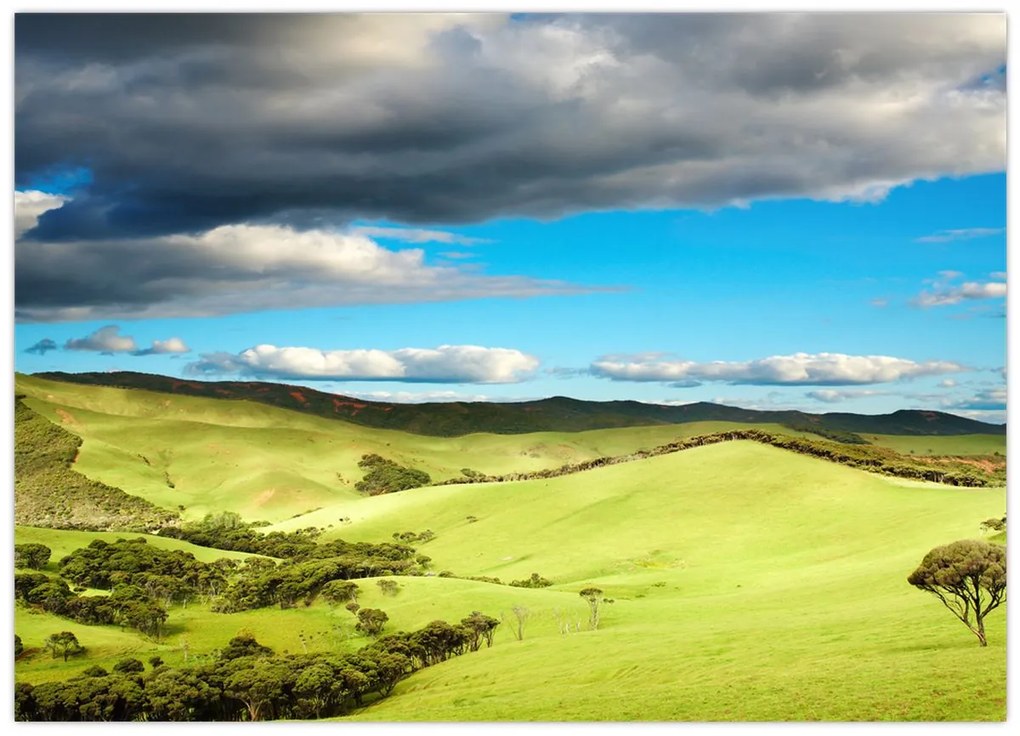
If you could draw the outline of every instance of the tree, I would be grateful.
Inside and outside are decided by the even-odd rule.
[[[978,638],[980,646],[987,646],[984,622],[987,615],[1006,600],[1006,552],[1003,547],[979,540],[963,540],[935,548],[925,556],[920,565],[906,580],[912,585],[933,594]]]
[[[395,580],[387,579],[378,579],[377,584],[384,596],[396,596],[399,591],[399,585]]]
[[[22,641],[19,635],[15,634],[14,637],[14,654],[15,658],[20,656],[24,650],[24,646]]]
[[[334,580],[327,583],[321,588],[320,593],[331,606],[356,600],[359,590],[357,584],[352,581],[342,580]]]
[[[1006,517],[1004,514],[1001,519],[994,518],[990,518],[984,521],[980,525],[981,529],[985,531],[991,531],[1000,532],[1006,530]]]
[[[380,634],[385,624],[389,620],[387,614],[380,609],[362,608],[357,611],[358,623],[355,628],[360,631],[370,636],[376,636]]]
[[[470,633],[468,642],[470,651],[477,651],[480,647],[481,641],[484,640],[489,648],[492,646],[492,641],[495,628],[500,624],[500,621],[492,617],[485,615],[478,611],[473,611],[470,616],[466,617],[461,620],[461,625],[467,629]]]
[[[512,615],[512,619],[502,612],[501,617],[508,623],[515,638],[519,641],[523,640],[523,633],[525,625],[530,615],[529,609],[522,605],[517,604],[512,607],[511,611]]]
[[[19,568],[40,569],[44,568],[49,561],[51,554],[51,549],[44,545],[33,543],[15,545],[14,567]]]
[[[596,587],[589,587],[580,591],[579,595],[586,600],[589,606],[590,614],[589,624],[592,630],[597,630],[600,622],[600,603],[611,603],[613,600],[603,597],[603,591]]]
[[[78,641],[74,633],[67,631],[51,634],[46,640],[44,644],[44,648],[52,653],[53,659],[61,655],[66,663],[69,656],[75,655],[83,652],[84,648]]]
[[[144,665],[140,660],[133,658],[127,658],[117,662],[113,667],[113,671],[122,674],[129,674],[140,673],[144,671]]]

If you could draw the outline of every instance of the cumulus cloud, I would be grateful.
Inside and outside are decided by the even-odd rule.
[[[43,192],[35,190],[15,191],[14,208],[14,235],[15,239],[21,238],[22,234],[35,227],[38,219],[45,212],[60,208],[68,198],[63,196]]]
[[[151,346],[143,349],[139,349],[134,338],[120,334],[121,327],[117,325],[107,325],[96,330],[85,337],[69,339],[64,346],[64,350],[99,352],[105,354],[125,353],[135,356],[142,356],[166,354],[181,354],[190,352],[190,348],[179,337],[172,337],[165,340],[154,340]],[[53,344],[55,350],[55,343],[48,341]]]
[[[49,338],[45,338],[40,340],[25,350],[25,352],[40,355],[44,355],[49,351],[58,349],[57,343],[53,340]]]
[[[390,381],[445,383],[515,383],[530,377],[540,364],[537,358],[514,349],[459,345],[443,345],[433,349],[407,348],[389,351],[375,349],[327,350],[305,347],[280,347],[262,344],[236,354],[224,353],[203,354],[199,361],[189,364],[188,371],[193,374],[216,374],[237,373],[262,378],[363,381],[385,380]]]
[[[639,356],[629,360],[624,356],[600,359],[591,364],[590,370],[593,375],[619,381],[668,382],[683,386],[696,382],[724,382],[732,384],[771,385],[815,385],[830,386],[883,383],[924,376],[964,371],[965,366],[949,361],[920,362],[889,356],[858,356],[835,353],[797,353],[742,362],[699,362]]]
[[[953,379],[945,379],[936,384],[941,388],[953,388],[958,385],[957,381]]]
[[[166,340],[154,340],[151,347],[144,349],[135,351],[131,354],[137,356],[172,354],[182,354],[190,352],[191,349],[178,337],[172,337]]]
[[[982,228],[971,228],[944,230],[932,234],[917,238],[915,242],[924,243],[942,243],[988,237],[1005,233],[1005,228]]]
[[[119,325],[109,325],[100,328],[85,337],[69,339],[64,346],[64,350],[101,352],[108,354],[132,352],[138,350],[134,338],[127,336],[121,336]]]
[[[54,240],[196,233],[239,222],[313,223],[373,219],[415,224],[483,221],[498,216],[558,217],[571,212],[618,208],[709,207],[768,198],[877,199],[898,184],[1005,169],[1006,95],[1001,73],[1006,61],[1005,14],[897,13],[455,15],[451,14],[158,14],[112,15],[22,13],[15,16],[14,174],[18,189],[71,162],[88,162],[93,177],[86,193],[42,215],[32,238]]]
[[[942,271],[939,279],[933,281],[931,289],[923,291],[911,301],[914,305],[924,308],[953,305],[966,301],[1000,298],[1007,296],[1007,284],[1003,281],[978,282],[974,281],[959,283],[955,282],[964,274],[954,271]],[[999,273],[993,274],[993,278],[1006,275]]]
[[[197,234],[137,239],[111,239],[47,242],[22,239],[15,244],[15,315],[21,321],[42,321],[215,315],[258,310],[358,304],[440,301],[488,297],[524,297],[540,295],[581,293],[592,289],[557,281],[533,279],[521,276],[489,276],[470,269],[429,265],[421,249],[389,250],[363,235],[323,230],[299,230],[283,225],[228,225]]]

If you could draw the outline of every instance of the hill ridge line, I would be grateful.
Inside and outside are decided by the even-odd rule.
[[[927,410],[901,410],[885,415],[838,413],[813,414],[795,410],[755,410],[703,402],[680,405],[651,404],[634,401],[593,401],[563,397],[517,402],[437,402],[413,404],[389,403],[329,393],[302,386],[256,381],[203,381],[134,372],[84,373],[40,372],[31,377],[63,383],[146,390],[158,393],[219,399],[247,400],[286,410],[383,429],[393,429],[426,436],[451,437],[483,432],[498,434],[520,434],[542,431],[581,431],[639,426],[656,426],[704,421],[729,421],[741,423],[779,423],[796,430],[841,439],[838,435],[869,434],[943,436],[970,434],[1005,434],[1007,426],[986,423],[947,413]]]
[[[698,447],[731,441],[748,440],[873,473],[964,487],[986,487],[998,485],[992,478],[984,478],[969,474],[955,473],[919,464],[909,465],[894,465],[886,461],[881,455],[892,455],[887,459],[905,461],[909,459],[890,450],[875,453],[873,446],[853,452],[844,450],[837,444],[779,435],[753,429],[747,429],[701,435],[619,456],[608,456],[561,466],[557,468],[490,476],[482,475],[450,479],[431,484],[437,486],[493,482],[498,483],[552,478],[675,453]]]

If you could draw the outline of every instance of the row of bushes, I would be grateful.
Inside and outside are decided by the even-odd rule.
[[[16,682],[14,701],[16,721],[260,721],[282,719],[315,719],[340,716],[364,704],[368,698],[386,698],[399,681],[420,669],[479,648],[483,642],[492,646],[492,635],[500,621],[475,611],[456,625],[437,620],[417,632],[388,635],[351,654],[278,656],[247,633],[233,638],[214,661],[194,667],[174,668],[162,665],[146,673],[132,666],[108,673],[100,668],[91,668],[81,676],[63,681],[37,684]]]

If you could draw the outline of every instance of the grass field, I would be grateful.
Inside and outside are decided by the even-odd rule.
[[[576,433],[548,432],[514,435],[474,434],[450,439],[367,428],[245,401],[226,401],[56,382],[18,375],[15,389],[27,395],[26,405],[85,440],[74,468],[87,476],[142,497],[161,507],[181,511],[185,518],[197,519],[210,511],[231,510],[250,520],[280,521],[314,509],[362,497],[353,487],[364,472],[356,465],[363,455],[372,452],[428,472],[435,481],[459,476],[465,467],[488,474],[533,471],[608,455],[618,455],[696,435],[749,426],[723,422],[597,430]],[[761,430],[801,434],[774,425],[762,424]]]
[[[970,435],[940,436],[882,435],[865,434],[861,436],[873,444],[892,449],[903,454],[930,455],[956,455],[961,456],[998,454],[1004,457],[1006,453],[1007,439],[1005,435],[976,434]]]
[[[326,535],[379,541],[395,531],[432,529],[438,536],[419,548],[434,560],[434,569],[513,580],[537,571],[556,585],[536,590],[442,577],[399,578],[400,594],[385,598],[371,580],[360,581],[362,605],[387,610],[392,630],[417,628],[438,617],[454,621],[476,609],[497,616],[520,604],[531,611],[523,641],[516,641],[505,624],[497,632],[495,646],[424,670],[399,685],[391,697],[354,714],[354,719],[392,721],[493,720],[1001,720],[1005,715],[1005,609],[989,617],[989,648],[985,648],[933,598],[904,581],[931,546],[980,535],[979,522],[1005,510],[1006,490],[950,488],[877,476],[757,444],[733,442],[542,481],[424,488],[385,496],[345,499],[319,511],[275,525],[280,529],[335,523]],[[156,652],[170,663],[203,656],[245,627],[278,651],[355,648],[366,640],[353,636],[353,616],[319,602],[308,608],[211,615],[202,605],[171,611],[169,635],[158,644],[110,627],[82,627],[17,609],[16,629],[30,648],[54,630],[74,629],[90,651],[87,657],[66,664],[37,654],[17,663],[17,677],[33,681],[61,677],[95,663],[107,666],[128,651],[144,658]],[[592,583],[616,601],[606,606],[600,631],[587,631],[587,604],[576,593]],[[352,521],[341,528],[334,522],[343,515]]]

